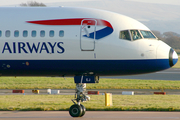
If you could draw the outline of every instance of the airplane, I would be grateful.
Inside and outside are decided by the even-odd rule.
[[[99,83],[99,76],[113,76],[128,75],[149,73],[167,69],[175,65],[178,60],[178,55],[170,46],[157,38],[149,28],[136,20],[120,14],[108,11],[90,8],[72,7],[61,7],[0,7],[0,13],[1,17],[0,22],[0,76],[61,76],[59,77],[73,76],[76,87],[76,98],[72,100],[74,104],[69,108],[69,114],[73,117],[83,117],[87,109],[80,103],[91,99],[86,94],[86,83]]]

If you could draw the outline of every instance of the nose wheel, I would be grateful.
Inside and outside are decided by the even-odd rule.
[[[86,76],[88,75],[84,76],[83,75],[81,76],[75,76],[74,79],[76,84],[75,95],[75,99],[72,100],[72,101],[74,104],[70,107],[69,112],[69,114],[73,117],[81,117],[85,115],[86,109],[82,104],[79,103],[81,102],[85,102],[90,100],[90,97],[86,95],[86,83],[99,83],[99,76]]]
[[[86,109],[81,103],[80,105],[82,109],[82,113],[80,117],[84,116],[86,111]]]
[[[82,104],[79,103],[82,102],[89,101],[90,99],[90,97],[85,94],[86,88],[86,84],[84,83],[80,83],[76,84],[76,91],[75,98],[77,98],[71,101],[75,104],[71,106],[69,110],[69,114],[73,117],[81,117],[85,115],[86,109]]]
[[[80,117],[84,116],[84,115],[86,111],[85,107],[81,104],[80,105],[76,104],[75,104],[71,106],[69,112],[69,114],[73,117]]]

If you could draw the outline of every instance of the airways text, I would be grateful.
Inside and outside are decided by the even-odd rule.
[[[35,43],[23,42],[16,42],[8,43],[10,42],[5,42],[4,46],[2,50],[2,53],[27,53],[25,54],[32,53],[44,53],[42,52],[51,53],[57,53],[61,54],[65,52],[65,50],[61,45],[65,44],[62,42],[53,42],[55,43],[47,42],[39,42]]]

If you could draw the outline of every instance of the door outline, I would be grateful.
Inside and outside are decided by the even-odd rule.
[[[96,30],[97,22],[95,19],[94,19],[84,19],[81,21],[80,34],[80,47],[81,51],[94,51],[95,47]],[[88,26],[90,26],[90,27],[94,26],[94,31],[93,29],[94,34],[94,38],[88,38],[90,35],[89,31],[85,28]],[[87,47],[85,46],[86,44],[89,45],[93,46],[90,48],[85,48],[83,47]],[[88,37],[84,37],[83,35],[83,32],[87,34],[85,35]],[[84,22],[88,22],[89,23],[84,23]],[[83,45],[84,43],[85,45]],[[85,39],[87,40],[84,40]]]

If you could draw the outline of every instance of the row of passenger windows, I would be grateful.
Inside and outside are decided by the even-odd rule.
[[[132,40],[136,40],[144,38],[146,39],[147,38],[153,39],[157,39],[153,34],[151,31],[139,30],[123,30],[125,31],[121,31],[120,34],[120,39],[130,40],[130,42],[132,38]]]
[[[27,29],[26,31],[25,29],[22,33],[23,38],[24,37],[28,37],[28,34],[30,33],[30,36],[33,37],[37,37],[37,31],[35,30],[34,30],[30,32],[28,33]],[[20,32],[17,30],[16,29],[13,33],[14,38],[15,37],[19,37],[20,36]],[[55,31],[54,30],[50,30],[48,34],[50,38],[51,37],[54,37],[55,35]],[[45,37],[46,33],[44,30],[41,30],[39,34],[38,35],[41,37]],[[6,30],[5,33],[5,37],[10,37],[11,35],[11,31],[10,30]],[[64,37],[64,32],[65,31],[61,30],[59,32],[59,37]],[[0,37],[2,37],[2,31],[0,31]]]

